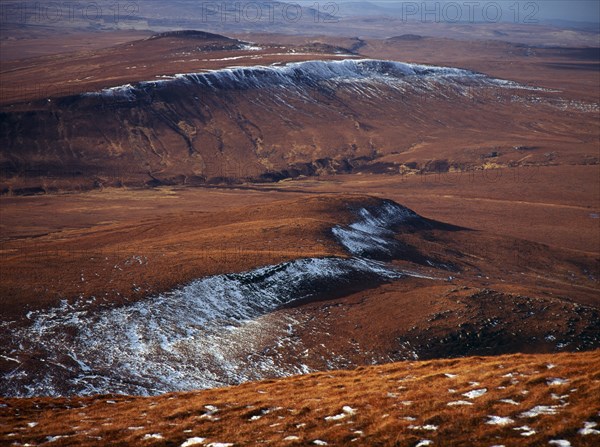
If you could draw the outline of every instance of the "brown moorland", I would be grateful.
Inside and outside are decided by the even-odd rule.
[[[290,303],[259,320],[273,334],[252,339],[257,356],[285,367],[301,364],[314,371],[415,358],[451,357],[480,354],[571,351],[595,349],[600,341],[599,325],[597,259],[590,254],[451,225],[422,217],[395,226],[394,243],[402,247],[388,259],[398,271],[410,273],[396,280],[345,280],[332,290],[323,282],[311,286],[310,299]],[[125,312],[133,301],[151,302],[152,295],[166,292],[204,276],[236,272],[306,257],[349,256],[330,229],[359,220],[360,209],[382,206],[385,202],[379,198],[346,194],[314,194],[290,200],[274,200],[273,193],[244,191],[233,201],[252,200],[256,205],[223,209],[224,190],[161,190],[137,192],[135,198],[127,197],[124,190],[86,193],[64,203],[61,196],[6,198],[12,201],[28,201],[33,224],[39,225],[35,210],[45,210],[44,204],[79,209],[95,208],[94,225],[84,219],[70,224],[85,228],[56,228],[65,221],[57,218],[42,235],[6,239],[3,244],[2,284],[4,331],[7,341],[15,329],[33,324],[28,312],[56,307],[65,298],[80,310],[96,310],[100,318],[107,309],[122,306]],[[39,359],[40,351],[20,348],[13,343],[6,346],[1,367],[12,379],[6,390],[11,392],[30,373],[42,381],[48,366]],[[54,360],[65,363],[65,381],[79,370],[67,357]],[[117,221],[103,223],[98,218],[112,212]],[[150,198],[157,201],[154,207],[135,209]],[[197,201],[197,210],[193,202],[177,202],[179,196]],[[229,355],[243,358],[245,353],[233,350]],[[58,383],[62,394],[72,393]],[[281,343],[282,338],[294,339],[293,343]],[[281,322],[294,321],[285,329]],[[13,375],[20,370],[24,377]]]
[[[194,73],[228,67],[232,65],[266,65],[278,62],[293,62],[315,59],[338,59],[345,57],[334,53],[337,47],[328,44],[280,45],[276,43],[264,44],[260,47],[242,40],[202,31],[189,30],[178,32],[156,33],[144,38],[139,38],[139,34],[128,34],[129,40],[115,45],[70,53],[64,50],[58,54],[50,54],[24,59],[11,59],[2,61],[2,72],[3,82],[0,91],[0,104],[6,105],[50,97],[68,96],[134,82],[159,79],[163,76],[181,73]],[[17,48],[26,43],[14,42],[12,48]],[[338,48],[347,52],[346,48]]]
[[[252,50],[234,38],[199,32],[169,33],[108,48],[70,55],[69,60],[54,56],[3,62],[2,151],[2,193],[25,194],[128,185],[236,183],[252,180],[266,181],[347,172],[465,172],[495,168],[568,165],[598,166],[598,136],[597,119],[598,77],[596,48],[541,48],[501,42],[459,41],[435,38],[418,40],[390,39],[315,38],[275,36],[269,43],[264,35],[246,36],[259,41]],[[458,94],[455,87],[435,86],[425,95],[419,90],[401,96],[384,88],[372,99],[368,90],[357,95],[353,89],[337,87],[336,92],[310,87],[302,94],[266,87],[243,90],[170,87],[130,98],[81,99],[77,94],[144,80],[162,80],[161,76],[239,66],[281,64],[296,61],[341,59],[353,56],[460,67],[551,91],[472,87]],[[85,120],[94,115],[93,126]]]
[[[244,446],[266,443],[279,446],[315,445],[317,440],[336,446],[357,445],[398,446],[443,445],[478,447],[501,443],[507,446],[532,446],[553,445],[551,441],[564,440],[574,446],[589,447],[596,445],[600,420],[600,357],[598,351],[583,353],[566,353],[547,355],[514,355],[396,363],[358,368],[354,370],[317,373],[283,379],[249,383],[234,387],[165,395],[146,398],[118,395],[64,398],[0,399],[0,439],[7,444],[15,442],[35,444],[52,441],[52,446],[141,445],[147,446],[218,445]]]
[[[357,219],[356,209],[382,202],[379,198],[348,194],[319,193],[320,181],[313,194],[290,200],[276,200],[279,193],[200,189],[160,189],[153,191],[110,190],[74,195],[2,199],[9,204],[3,226],[1,285],[4,315],[21,316],[28,311],[58,304],[59,300],[95,297],[106,303],[121,303],[165,291],[200,277],[244,270],[304,257],[348,256],[330,232],[334,226],[347,224]],[[464,277],[464,284],[477,284],[484,287],[503,282],[534,293],[544,290],[565,294],[585,304],[595,304],[593,297],[597,289],[597,260],[592,252],[568,250],[515,238],[434,223],[434,227],[398,228],[396,238],[411,248],[396,261],[411,268],[436,271],[419,259],[438,260],[454,266],[446,275],[459,270]],[[40,217],[50,206],[59,212],[40,228]],[[75,220],[70,218],[92,210],[92,216]],[[248,206],[233,206],[249,200],[256,204]],[[493,222],[481,225],[485,229],[493,228]],[[27,283],[23,285],[22,274],[27,275]],[[298,191],[289,191],[288,196],[298,195]],[[149,205],[148,200],[156,200],[156,205]],[[446,216],[439,212],[426,215]],[[233,201],[226,204],[221,199]]]
[[[0,206],[0,291],[4,336],[10,341],[13,319],[27,326],[26,312],[52,308],[64,299],[77,303],[96,297],[92,310],[124,307],[208,275],[236,272],[303,257],[349,256],[331,234],[331,227],[355,221],[357,208],[392,199],[427,218],[419,225],[399,225],[394,238],[408,250],[391,261],[392,266],[425,275],[380,282],[285,306],[264,317],[275,329],[265,337],[264,353],[289,362],[301,361],[313,370],[346,369],[226,388],[152,397],[110,396],[0,400],[0,441],[62,445],[168,445],[226,443],[249,446],[263,441],[275,445],[314,445],[315,439],[338,445],[389,445],[536,446],[567,439],[573,446],[594,446],[598,436],[600,387],[598,351],[570,353],[556,352],[597,349],[599,341],[598,279],[600,275],[598,112],[598,48],[580,46],[591,37],[541,26],[526,36],[519,26],[505,26],[506,40],[520,40],[529,44],[481,40],[481,36],[497,39],[500,25],[473,28],[468,40],[395,35],[395,24],[375,30],[366,20],[356,20],[356,33],[369,28],[378,38],[244,34],[169,33],[146,39],[146,32],[105,35],[90,44],[96,33],[75,34],[80,44],[58,34],[34,50],[27,37],[11,45],[11,54],[2,60],[0,98],[4,136]],[[213,99],[217,115],[208,123],[198,123],[189,104],[174,95],[154,111],[167,126],[159,130],[152,119],[137,125],[142,113],[132,108],[121,116],[135,117],[126,139],[94,132],[110,121],[114,108],[87,115],[61,96],[179,73],[249,65],[346,58],[353,56],[462,67],[556,91],[508,95],[495,90],[463,102],[443,99],[452,91],[441,89],[435,99],[415,96],[412,102],[391,101],[382,113],[380,100],[355,101],[352,94],[321,92],[319,98],[337,107],[339,117],[333,120],[326,110],[291,102],[305,114],[302,120],[279,121],[291,108],[280,103],[267,113],[257,112],[245,93]],[[31,371],[43,375],[43,357],[16,348],[0,360],[1,371]],[[300,323],[291,331],[297,345],[280,347],[276,326],[290,317]],[[514,353],[537,354],[460,358],[347,369],[375,362]],[[68,130],[52,121],[62,114],[74,126]],[[238,136],[212,147],[223,135],[237,132]],[[450,35],[453,31],[445,25],[432,33]],[[556,40],[568,47],[535,46]],[[36,58],[18,59],[19,50]],[[465,39],[464,28],[454,34]]]
[[[353,217],[346,206],[354,203],[369,203],[370,198],[347,196],[317,196],[298,201],[287,201],[262,204],[267,198],[241,193],[237,200],[225,192],[210,192],[197,196],[162,190],[154,192],[116,190],[89,194],[84,198],[76,196],[75,202],[64,196],[57,196],[56,204],[66,216],[79,211],[72,208],[78,202],[79,210],[95,209],[94,221],[90,228],[68,228],[75,223],[68,222],[66,228],[23,238],[18,236],[3,240],[2,248],[2,310],[4,315],[22,315],[29,310],[57,304],[60,299],[95,296],[110,303],[139,299],[200,277],[246,270],[302,257],[344,255],[342,249],[331,240],[330,228],[338,223],[346,223]],[[147,204],[149,200],[169,201],[190,197],[201,209],[188,202],[174,206],[187,208],[186,212],[164,212]],[[242,202],[255,201],[254,205],[214,211],[223,200]],[[119,219],[114,208],[126,207]],[[20,279],[25,271],[27,276],[27,284]],[[33,214],[31,222],[39,222]],[[208,208],[213,212],[201,211]]]

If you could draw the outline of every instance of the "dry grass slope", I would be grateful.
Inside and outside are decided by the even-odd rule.
[[[591,352],[548,355],[514,355],[396,363],[381,366],[361,367],[353,371],[338,371],[251,383],[229,388],[163,395],[158,397],[102,396],[87,398],[0,399],[0,442],[35,445],[50,441],[55,446],[108,445],[178,446],[195,437],[201,446],[219,443],[236,446],[266,444],[281,446],[315,445],[317,440],[333,445],[406,446],[533,446],[556,445],[550,441],[563,440],[580,447],[598,445],[600,435],[595,424],[600,423],[600,350]]]
[[[274,264],[303,257],[341,255],[345,253],[328,236],[329,230],[334,224],[351,220],[346,204],[371,199],[341,195],[309,198],[298,201],[286,201],[260,206],[253,205],[215,213],[197,212],[160,213],[153,217],[116,223],[96,224],[91,229],[58,231],[27,239],[15,238],[0,243],[3,266],[0,272],[0,291],[3,315],[25,313],[33,307],[55,304],[62,298],[93,295],[111,302],[142,298],[203,276],[247,270],[263,265]],[[27,272],[28,282],[25,286],[21,280],[23,272]]]

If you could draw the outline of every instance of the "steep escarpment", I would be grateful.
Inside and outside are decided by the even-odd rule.
[[[268,181],[327,172],[350,172],[370,164],[386,154],[406,152],[425,137],[438,138],[459,128],[464,136],[488,130],[492,136],[518,134],[529,131],[531,107],[537,107],[537,126],[557,112],[556,93],[492,78],[466,70],[373,60],[344,60],[340,61],[314,61],[267,66],[241,67],[199,73],[165,76],[158,80],[125,85],[84,94],[4,107],[0,117],[0,159],[2,190],[16,192],[28,188],[48,191],[73,188],[115,185],[197,184],[248,181]],[[560,125],[564,128],[577,117],[573,114]]]

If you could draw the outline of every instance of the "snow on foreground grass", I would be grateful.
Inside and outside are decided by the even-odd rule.
[[[65,301],[61,307],[30,313],[31,326],[13,329],[12,339],[4,351],[13,358],[23,351],[34,352],[40,360],[34,371],[19,367],[4,374],[0,387],[0,394],[27,397],[45,395],[120,393],[144,395],[230,385],[248,381],[310,372],[309,368],[294,357],[284,356],[289,347],[300,343],[294,335],[294,326],[301,323],[289,317],[270,317],[270,313],[284,305],[298,301],[333,295],[408,276],[420,276],[414,273],[398,271],[384,263],[369,258],[369,254],[388,253],[397,250],[393,227],[408,218],[419,218],[413,212],[391,201],[382,201],[379,205],[357,211],[358,221],[345,230],[338,226],[331,230],[339,242],[357,258],[304,258],[236,274],[225,274],[199,279],[173,291],[120,307],[91,311],[86,310],[85,305],[69,305]],[[361,250],[355,249],[355,239],[363,239]]]
[[[474,447],[571,445],[581,447],[597,446],[600,441],[600,431],[596,430],[600,421],[600,351],[593,352],[461,358],[449,360],[402,362],[347,371],[333,371],[246,384],[234,387],[147,397],[115,396],[21,399],[0,399],[0,442],[37,445],[52,439],[62,446],[99,445],[197,446],[294,445],[330,445],[432,446],[465,445]],[[468,392],[476,381],[489,391],[473,400],[471,407],[447,406],[451,396],[447,391],[447,373],[457,375],[452,381],[458,393]],[[536,417],[522,419],[523,410],[552,406],[552,394],[558,387],[568,403],[551,412],[539,412]],[[569,379],[569,385],[547,385],[548,369],[539,367],[551,358],[562,378]],[[522,380],[513,384],[505,375],[507,371],[517,371]],[[500,399],[514,399],[520,406],[508,405]]]

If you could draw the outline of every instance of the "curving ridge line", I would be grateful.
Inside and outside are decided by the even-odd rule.
[[[150,90],[174,84],[190,84],[217,90],[229,90],[262,88],[278,86],[291,87],[313,86],[328,81],[339,83],[352,82],[372,82],[390,85],[409,83],[421,80],[425,81],[450,82],[469,85],[473,84],[533,90],[544,90],[537,87],[526,86],[515,82],[491,77],[471,70],[449,67],[414,64],[386,60],[364,59],[344,59],[327,61],[319,60],[289,63],[285,65],[255,66],[241,66],[196,73],[176,74],[172,76],[164,76],[160,80],[145,81],[108,88],[95,92],[84,93],[83,96],[121,96],[134,98],[136,93],[145,93]]]
[[[301,323],[272,313],[275,309],[294,302],[339,294],[345,290],[363,288],[408,276],[422,276],[415,273],[396,270],[390,265],[370,259],[371,255],[393,248],[395,226],[406,220],[420,217],[408,209],[391,201],[383,201],[379,206],[359,209],[357,222],[331,229],[333,234],[353,257],[305,258],[235,274],[224,274],[199,279],[175,290],[128,305],[99,311],[90,311],[83,305],[69,305],[65,301],[61,307],[30,313],[30,327],[5,329],[11,331],[11,343],[0,351],[12,358],[18,358],[23,346],[30,352],[37,352],[44,362],[33,367],[22,365],[5,375],[0,382],[0,395],[25,397],[47,395],[116,393],[149,394],[212,387],[277,376],[308,372],[307,367],[296,360],[279,359],[261,353],[276,340],[277,345],[299,342],[293,338],[293,326]],[[364,238],[359,247],[355,241]]]

